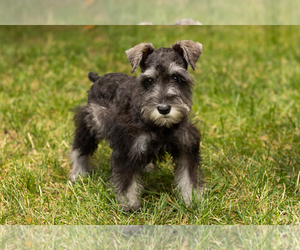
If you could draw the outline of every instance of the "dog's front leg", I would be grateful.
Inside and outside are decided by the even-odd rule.
[[[204,181],[203,181],[200,167],[200,163],[198,157],[190,154],[186,152],[182,152],[177,160],[177,168],[175,174],[175,182],[179,188],[180,192],[184,199],[186,206],[190,206],[193,196],[200,201],[203,188]]]
[[[115,159],[117,158],[113,153],[111,160],[111,166],[112,170],[111,181],[117,196],[118,201],[120,205],[120,209],[126,212],[133,210],[133,211],[138,210],[141,206],[140,195],[142,190],[142,186],[140,180],[140,175],[138,171],[135,171],[135,169],[132,165],[131,169],[127,164],[127,162],[123,162],[121,165],[120,159]]]
[[[187,124],[185,129],[176,135],[178,143],[177,144],[177,149],[172,154],[174,159],[176,163],[175,182],[179,188],[180,192],[184,199],[186,206],[189,206],[192,200],[193,194],[199,201],[200,199],[203,188],[204,182],[200,166],[201,162],[200,149],[200,140],[201,136],[199,131],[191,124]]]

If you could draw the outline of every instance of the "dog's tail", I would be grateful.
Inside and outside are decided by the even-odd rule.
[[[90,81],[94,82],[101,77],[96,73],[92,72],[89,72],[88,77]]]

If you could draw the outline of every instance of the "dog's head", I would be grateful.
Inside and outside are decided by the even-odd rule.
[[[141,88],[141,111],[144,118],[158,126],[172,127],[173,124],[176,124],[187,118],[191,109],[192,101],[192,95],[191,88],[193,81],[187,70],[189,64],[194,71],[197,62],[202,52],[202,46],[200,43],[187,40],[176,42],[171,48],[164,48],[154,49],[153,45],[149,43],[142,43],[126,51],[127,56],[133,68],[132,73],[140,66],[142,72],[137,78]]]

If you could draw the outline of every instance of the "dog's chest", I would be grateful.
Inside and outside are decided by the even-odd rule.
[[[156,155],[160,155],[164,153],[165,152],[170,152],[176,143],[176,139],[173,134],[173,133],[168,134],[164,134],[152,132],[148,132],[147,134],[146,132],[139,135],[135,138],[134,146],[133,147],[135,151],[144,155],[147,155],[152,157]]]

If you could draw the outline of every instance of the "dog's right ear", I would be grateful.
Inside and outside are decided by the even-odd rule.
[[[131,73],[135,73],[134,72],[141,63],[146,60],[146,59],[154,50],[154,48],[152,44],[150,43],[141,43],[130,49],[126,51],[126,54],[129,61],[132,67],[132,69]]]
[[[191,67],[194,71],[195,70],[196,64],[202,52],[202,44],[198,43],[200,42],[196,42],[189,40],[180,40],[182,41],[177,41],[173,46],[172,44],[172,49],[178,52],[186,61]]]

